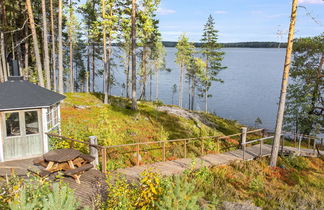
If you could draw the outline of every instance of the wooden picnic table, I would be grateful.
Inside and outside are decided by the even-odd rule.
[[[63,171],[64,175],[70,176],[74,178],[79,185],[80,181],[79,179],[82,173],[83,173],[87,170],[91,169],[93,166],[91,163],[95,158],[89,155],[84,154],[77,150],[73,149],[57,149],[49,152],[43,155],[43,159],[35,160],[34,163],[39,164],[45,167],[45,170],[41,171],[43,175],[48,175],[55,172],[59,171]]]

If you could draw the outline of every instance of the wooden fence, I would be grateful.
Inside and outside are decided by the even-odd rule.
[[[205,148],[204,139],[209,139],[213,140],[216,144],[216,153],[220,153],[220,140],[227,140],[234,137],[240,137],[240,146],[243,151],[243,159],[245,159],[245,152],[247,145],[251,144],[255,144],[260,142],[260,156],[262,156],[262,146],[266,140],[269,140],[275,138],[272,136],[266,136],[265,129],[259,129],[248,131],[246,127],[243,127],[240,133],[224,136],[211,136],[188,138],[157,141],[143,142],[134,143],[117,145],[105,146],[98,145],[96,137],[93,136],[89,137],[89,142],[85,141],[78,140],[66,137],[56,134],[48,133],[47,135],[51,137],[57,138],[64,141],[68,141],[70,145],[70,148],[74,148],[74,143],[80,143],[88,146],[89,148],[90,154],[96,157],[97,164],[101,163],[103,173],[106,173],[107,169],[107,151],[118,148],[135,147],[136,157],[136,165],[140,165],[140,159],[141,147],[149,145],[163,145],[160,147],[154,149],[161,149],[162,155],[162,161],[167,161],[166,152],[167,144],[174,143],[182,143],[183,147],[183,158],[187,158],[187,147],[190,142],[200,141],[200,154],[203,155],[205,154]],[[259,134],[262,138],[247,141],[247,134]],[[303,135],[302,140],[306,138],[309,142],[314,138],[314,149],[315,151],[316,143],[315,139],[320,139],[313,136],[307,136]],[[283,151],[284,141],[284,136],[282,133],[281,142],[281,148]],[[299,151],[301,146],[301,141],[299,141]]]

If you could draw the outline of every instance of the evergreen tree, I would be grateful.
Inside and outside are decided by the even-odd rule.
[[[320,35],[320,36],[296,39],[294,42],[292,67],[289,75],[293,82],[288,87],[287,99],[285,115],[285,129],[288,130],[303,134],[314,134],[318,133],[320,129],[324,127],[324,85],[323,81],[324,69],[323,70],[324,62],[324,34]]]
[[[208,112],[208,97],[212,97],[208,92],[212,84],[212,81],[223,82],[222,80],[217,77],[218,73],[222,70],[226,68],[221,63],[223,59],[224,54],[221,50],[221,45],[217,42],[218,38],[218,32],[215,28],[215,23],[213,17],[210,15],[208,18],[207,23],[205,24],[201,41],[202,43],[202,54],[205,60],[206,65],[206,69],[204,77],[204,82],[205,82],[200,90],[201,92],[200,96],[204,98],[205,102],[205,112]]]

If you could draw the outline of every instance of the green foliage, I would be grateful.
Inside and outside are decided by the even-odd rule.
[[[210,15],[208,18],[207,22],[204,27],[204,30],[201,41],[202,43],[201,50],[202,48],[202,53],[204,57],[205,61],[206,64],[204,73],[200,75],[202,83],[202,87],[199,89],[206,98],[208,97],[207,93],[211,85],[211,81],[222,82],[224,82],[222,80],[217,77],[218,73],[222,70],[227,68],[223,66],[222,65],[221,61],[223,60],[224,52],[220,51],[221,47],[221,45],[217,42],[218,38],[218,32],[215,28],[215,23],[213,17]]]
[[[178,42],[176,46],[177,50],[176,57],[176,63],[178,63],[182,70],[184,67],[188,67],[190,63],[190,59],[191,59],[194,52],[194,47],[192,43],[190,43],[188,38],[183,32],[180,37]]]
[[[288,87],[287,99],[285,115],[285,130],[292,130],[296,133],[308,134],[315,133],[313,134],[319,133],[320,128],[324,126],[324,120],[323,116],[324,111],[323,102],[323,81],[321,77],[324,73],[323,65],[324,61],[324,33],[321,36],[302,38],[294,40],[293,58],[292,67],[289,75],[293,82]]]
[[[139,180],[139,184],[129,183],[125,178],[118,174],[113,176],[109,174],[107,181],[108,186],[107,191],[107,202],[103,206],[104,208],[113,209],[150,209],[155,208],[155,202],[160,196],[162,191],[161,184],[161,177],[156,173],[149,170],[145,170],[141,175],[141,179]]]
[[[62,135],[68,137],[85,141],[88,141],[89,136],[97,136],[99,145],[112,145],[161,140],[207,136],[205,135],[216,136],[227,135],[240,132],[240,124],[234,121],[224,119],[211,114],[194,112],[211,123],[207,124],[169,114],[157,110],[158,104],[150,102],[140,102],[138,111],[129,110],[130,101],[124,98],[111,96],[111,105],[104,105],[101,101],[102,95],[98,94],[75,93],[73,94],[68,94],[61,109],[61,113],[62,119],[61,123]],[[134,147],[123,148],[123,152],[127,151],[129,155],[117,156],[117,152],[110,152],[108,159],[108,168],[113,169],[123,166],[132,165],[134,161],[133,151]],[[183,147],[176,148],[176,144],[167,151],[167,157],[182,156]],[[155,160],[161,160],[161,152],[157,150],[156,155],[151,150],[144,159],[148,162]],[[70,146],[68,142],[58,140],[54,138],[49,142],[56,148],[65,148]],[[200,142],[190,145],[190,152],[193,156],[200,154],[198,147],[200,148]],[[204,141],[206,148],[214,151],[215,147],[214,140],[209,139]],[[75,143],[75,147],[84,152],[88,152],[88,147],[79,143]],[[77,106],[83,106],[87,108],[82,109],[74,108]],[[221,143],[221,147],[227,145]],[[199,152],[192,152],[195,150]]]
[[[308,168],[308,166],[309,162],[305,158],[298,156],[289,156],[286,158],[282,159],[283,164],[290,167],[300,170],[303,170]]]
[[[202,193],[200,193],[195,190],[195,186],[194,184],[187,181],[187,177],[176,176],[168,180],[165,180],[163,185],[163,193],[157,204],[158,209],[166,209],[170,210],[173,209],[177,210],[186,209],[200,209],[198,204],[198,200],[202,197]]]
[[[55,209],[78,209],[79,206],[75,199],[73,192],[71,189],[61,183],[53,183],[41,178],[35,177],[30,177],[26,179],[23,179],[16,176],[11,176],[6,179],[1,185],[0,190],[0,208],[3,209]]]

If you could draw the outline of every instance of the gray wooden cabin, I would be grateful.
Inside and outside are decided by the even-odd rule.
[[[0,147],[0,162],[35,157],[45,153],[49,150],[48,138],[46,134],[47,132],[60,129],[60,103],[65,97],[65,96],[38,86],[23,79],[23,77],[18,76],[8,77],[8,81],[0,84],[0,138],[1,142]]]

